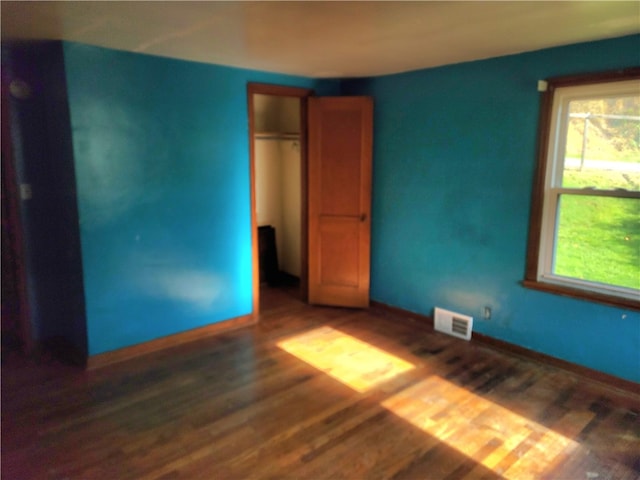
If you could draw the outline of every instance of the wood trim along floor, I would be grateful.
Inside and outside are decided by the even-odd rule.
[[[253,325],[257,323],[257,316],[250,314],[242,316],[171,335],[163,337],[142,343],[95,355],[89,356],[87,360],[86,370],[92,370],[158,351],[170,348],[197,340],[233,330]]]
[[[640,394],[640,384],[596,370],[586,367],[514,344],[479,333],[474,332],[471,340],[494,349],[513,354],[531,360],[556,367],[585,378],[586,380],[604,384],[610,387],[634,394]],[[371,300],[371,308],[384,311],[404,319],[412,324],[433,331],[433,317],[413,312],[379,302]]]

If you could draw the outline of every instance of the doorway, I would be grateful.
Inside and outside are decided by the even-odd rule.
[[[248,84],[248,95],[250,147],[253,254],[253,271],[254,314],[260,313],[260,302],[266,292],[284,292],[306,301],[307,281],[307,196],[306,119],[307,99],[313,92],[307,89],[260,84]]]
[[[1,307],[1,326],[2,354],[16,350],[31,353],[34,348],[34,341],[32,335],[27,294],[27,280],[25,268],[25,255],[23,243],[22,224],[20,217],[19,192],[14,161],[10,121],[10,102],[8,88],[3,78],[1,97],[1,212],[2,236],[1,255],[2,276]]]

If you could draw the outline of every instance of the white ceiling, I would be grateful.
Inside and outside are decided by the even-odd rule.
[[[135,1],[19,2],[2,1],[0,7],[2,38],[30,38],[61,39],[118,49],[217,64],[313,77],[353,77],[382,75],[581,42],[615,37],[640,32],[640,2],[636,1],[466,2],[449,1],[303,2],[167,2]]]

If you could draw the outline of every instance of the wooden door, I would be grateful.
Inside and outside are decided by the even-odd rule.
[[[308,261],[309,303],[353,307],[369,307],[370,261],[370,231],[373,105],[371,97],[310,97],[309,105],[308,143],[309,147],[308,166]]]

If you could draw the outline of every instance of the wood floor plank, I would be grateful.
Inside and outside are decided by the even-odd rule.
[[[555,368],[431,331],[423,325],[388,311],[308,307],[288,292],[270,289],[262,293],[265,307],[259,324],[89,372],[59,362],[51,356],[28,360],[15,353],[2,351],[2,478],[54,480],[244,478],[305,479],[531,479],[640,479],[640,398]]]

